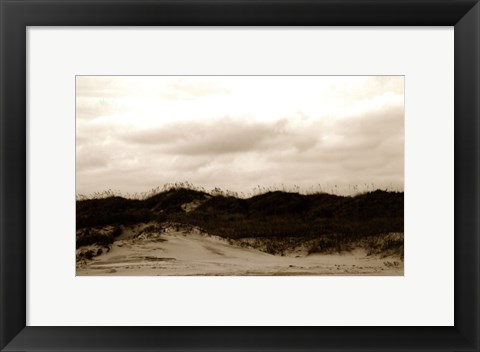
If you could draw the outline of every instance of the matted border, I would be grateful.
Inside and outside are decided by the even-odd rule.
[[[477,1],[431,0],[414,1],[320,0],[227,0],[223,1],[115,0],[86,1],[18,0],[0,0],[1,46],[0,139],[0,293],[0,347],[7,351],[22,350],[224,350],[423,350],[479,351],[479,243],[478,239],[479,181],[479,92],[480,6]],[[172,25],[353,25],[440,25],[455,26],[455,309],[455,327],[295,327],[157,327],[26,327],[26,239],[26,27],[41,25],[93,26]]]

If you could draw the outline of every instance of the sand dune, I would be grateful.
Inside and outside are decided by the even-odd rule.
[[[178,231],[171,229],[165,232],[120,239],[112,244],[109,251],[95,257],[91,260],[77,262],[77,276],[94,275],[146,276],[167,275],[181,276],[188,275],[225,275],[229,276],[244,275],[390,275],[403,275],[403,263],[397,258],[384,258],[369,256],[361,249],[343,254],[322,254],[281,256],[268,254],[252,248],[245,248],[239,245],[231,244],[222,238],[204,234],[199,231]]]

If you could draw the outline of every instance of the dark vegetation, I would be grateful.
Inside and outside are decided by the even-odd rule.
[[[182,188],[178,189],[173,188],[156,194],[141,200],[137,199],[128,199],[116,196],[96,199],[86,199],[78,200],[76,205],[77,227],[77,247],[88,244],[97,243],[105,245],[111,243],[119,233],[121,227],[141,223],[154,222],[158,223],[172,222],[199,227],[207,233],[235,240],[255,237],[269,240],[270,252],[275,253],[281,251],[282,243],[305,241],[310,242],[310,252],[323,251],[339,251],[348,250],[349,244],[361,241],[369,246],[372,254],[394,248],[403,250],[403,239],[383,239],[378,236],[393,233],[403,233],[404,221],[404,192],[390,192],[378,190],[354,196],[342,196],[323,193],[305,195],[280,191],[269,192],[245,199],[229,195],[215,193],[212,195],[202,191]],[[201,205],[189,212],[182,210],[182,204],[201,200]],[[97,230],[111,225],[112,231],[102,232]]]
[[[121,228],[117,226],[113,227],[109,226],[106,228],[96,229],[98,228],[85,227],[77,230],[76,239],[76,247],[78,248],[85,245],[96,244],[107,247],[110,244],[114,242],[115,238],[119,236],[122,232]]]

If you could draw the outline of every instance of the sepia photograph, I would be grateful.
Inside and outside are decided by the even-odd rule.
[[[404,276],[404,76],[75,76],[76,216],[75,263],[78,276]]]

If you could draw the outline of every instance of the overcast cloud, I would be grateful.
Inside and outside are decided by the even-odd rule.
[[[169,76],[126,77],[78,76],[76,80],[76,152],[77,194],[87,194],[112,189],[127,193],[144,192],[167,183],[187,181],[210,190],[216,187],[249,194],[257,185],[268,187],[298,186],[301,191],[320,190],[347,193],[374,188],[404,189],[404,78],[400,76],[206,76]]]

